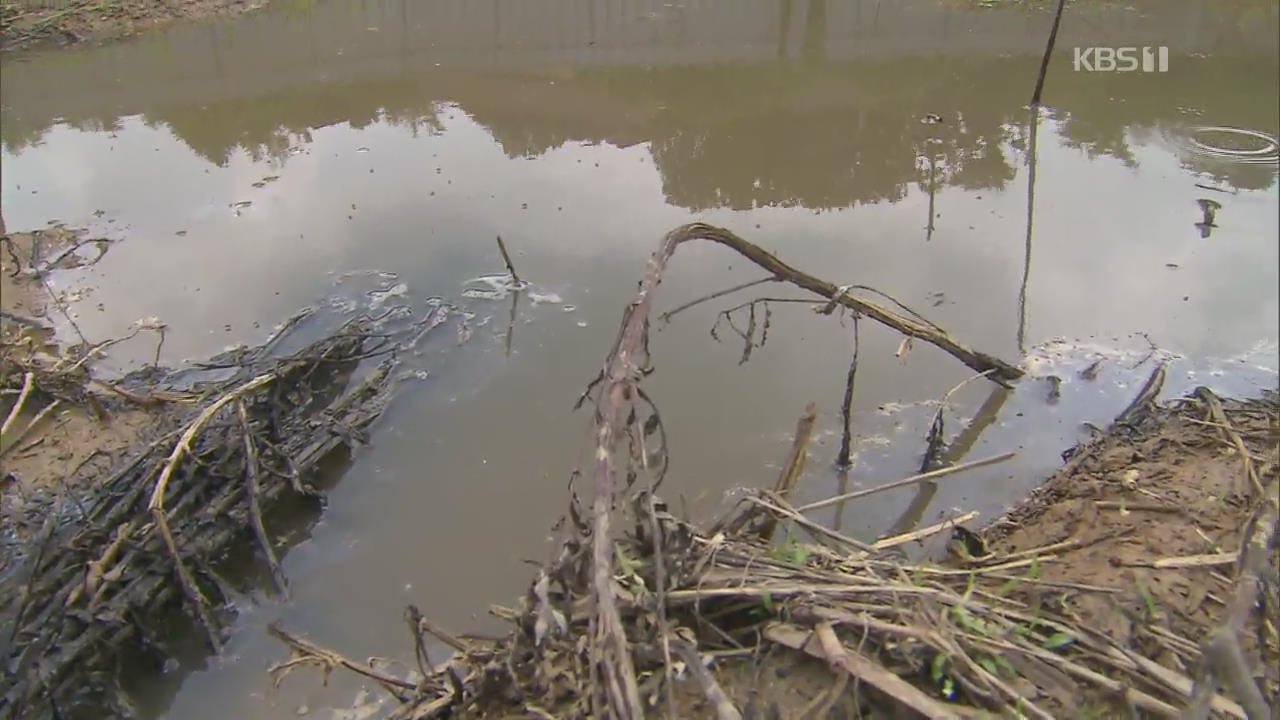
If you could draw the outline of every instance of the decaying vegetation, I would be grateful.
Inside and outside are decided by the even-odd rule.
[[[0,455],[6,463],[0,563],[0,676],[4,677],[0,706],[16,717],[127,716],[131,707],[118,684],[117,665],[123,653],[142,651],[168,657],[179,638],[165,636],[161,619],[185,610],[212,652],[222,647],[233,591],[217,566],[231,554],[257,554],[281,594],[289,592],[264,517],[285,497],[306,502],[317,494],[310,484],[318,464],[334,450],[364,443],[366,427],[381,413],[394,389],[396,353],[409,351],[449,318],[453,308],[437,305],[422,319],[407,319],[392,309],[379,316],[359,315],[300,348],[299,332],[317,333],[306,310],[292,317],[259,347],[233,349],[193,368],[173,373],[155,364],[122,378],[106,381],[92,373],[93,361],[109,346],[149,330],[162,342],[165,326],[155,320],[138,323],[124,337],[106,342],[60,347],[49,342],[44,315],[66,307],[43,280],[44,272],[75,260],[80,245],[101,244],[57,228],[5,238],[6,310],[0,354],[0,377],[5,395]],[[77,420],[96,426],[105,437],[121,422],[140,417],[127,448],[90,444],[74,449],[81,458],[49,493],[48,478],[21,477],[19,460],[57,442],[60,429]]]
[[[61,715],[78,706],[126,710],[112,680],[114,658],[124,647],[153,646],[163,653],[168,639],[151,635],[158,619],[180,601],[199,625],[211,650],[221,648],[226,603],[233,596],[213,565],[247,537],[254,538],[282,593],[288,591],[263,521],[263,512],[285,493],[311,494],[305,480],[320,460],[339,446],[361,442],[364,428],[381,412],[387,396],[389,362],[347,386],[359,361],[390,350],[396,342],[374,331],[371,318],[360,317],[306,348],[282,358],[270,357],[267,346],[217,363],[228,377],[191,385],[187,400],[160,410],[150,433],[110,474],[93,480],[71,516],[49,512],[24,552],[6,568],[5,630],[0,649],[6,678],[3,704],[17,711]]]
[[[736,250],[783,280],[940,347],[983,373],[1012,380],[1017,369],[964,347],[944,334],[806,275],[725,230],[692,224],[670,232],[654,256],[603,370],[584,397],[594,400],[596,437],[590,505],[574,496],[560,524],[560,554],[538,572],[518,607],[491,609],[514,626],[501,642],[465,640],[440,629],[413,606],[406,612],[417,649],[417,673],[399,677],[311,643],[278,626],[271,630],[293,653],[272,672],[277,683],[298,666],[342,667],[377,680],[401,703],[392,717],[494,716],[549,717],[819,717],[839,704],[845,716],[890,717],[900,710],[927,717],[1096,715],[1269,717],[1278,689],[1274,558],[1278,476],[1277,399],[1226,403],[1205,390],[1166,409],[1153,405],[1163,366],[1114,427],[1075,451],[1064,469],[1026,504],[978,534],[962,528],[974,513],[874,542],[861,541],[806,518],[786,497],[805,457],[813,408],[799,421],[794,447],[774,489],[747,492],[732,514],[704,530],[672,515],[655,493],[664,466],[649,452],[662,421],[639,384],[650,368],[646,335],[653,293],[676,247],[690,239],[709,239]],[[786,705],[766,674],[806,667],[804,657],[815,659],[825,682],[799,705]],[[950,556],[943,563],[907,557],[902,548],[938,534],[949,538]],[[452,658],[434,663],[426,651],[428,635],[454,649]],[[1156,546],[1142,542],[1153,525],[1171,529]],[[945,472],[932,471],[891,486],[934,480]]]
[[[655,253],[601,372],[579,400],[593,408],[594,458],[574,479],[591,479],[590,503],[574,494],[558,526],[560,554],[538,571],[518,606],[491,608],[513,628],[498,642],[454,636],[413,606],[405,614],[415,641],[416,672],[401,674],[355,660],[274,626],[292,656],[271,670],[277,684],[298,667],[342,668],[370,677],[396,698],[395,719],[458,716],[617,717],[889,717],[900,711],[929,717],[1098,715],[1268,717],[1279,689],[1275,554],[1280,423],[1276,397],[1246,402],[1220,399],[1205,389],[1164,409],[1154,405],[1165,375],[1162,364],[1110,429],[1074,451],[1064,468],[1022,506],[978,533],[964,529],[978,514],[964,511],[933,525],[864,542],[805,514],[895,487],[929,485],[1010,454],[961,462],[973,425],[948,442],[940,410],[929,432],[920,475],[797,507],[788,500],[806,460],[817,408],[808,406],[774,486],[744,492],[731,514],[704,528],[673,515],[656,493],[667,467],[662,418],[640,385],[652,368],[647,345],[651,304],[668,262],[682,243],[703,238],[738,252],[771,274],[766,279],[694,300],[704,302],[766,282],[797,286],[813,297],[761,298],[720,313],[744,342],[744,357],[766,340],[773,302],[806,303],[814,310],[878,322],[948,352],[1001,392],[1022,373],[1012,364],[972,348],[872,287],[842,287],[809,275],[726,230],[696,223],[672,230]],[[4,520],[13,537],[2,573],[4,705],[20,715],[74,716],[81,708],[129,711],[112,666],[122,652],[143,646],[165,655],[167,642],[146,619],[181,610],[215,653],[221,647],[231,594],[217,562],[238,548],[260,558],[280,594],[289,593],[264,516],[282,498],[314,495],[307,482],[318,462],[336,447],[358,445],[393,393],[395,358],[449,318],[444,305],[391,333],[378,317],[360,316],[295,352],[278,351],[306,314],[299,314],[260,348],[234,350],[184,374],[151,369],[105,384],[86,370],[103,346],[86,345],[55,357],[35,343],[7,342],[3,377],[9,397],[4,435],[58,401],[110,414],[145,405],[154,421],[131,451],[93,476],[71,512],[33,505]],[[857,358],[855,349],[842,402],[846,447]],[[915,545],[940,541],[946,556],[918,552]],[[429,657],[435,642],[452,648],[450,659]],[[500,241],[514,290],[523,285]],[[163,337],[163,325],[134,328]]]

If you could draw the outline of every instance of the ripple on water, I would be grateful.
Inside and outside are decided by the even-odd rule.
[[[377,309],[393,298],[405,296],[408,292],[408,285],[405,283],[398,283],[388,288],[368,292],[370,300],[369,308],[373,309]]]
[[[531,291],[528,296],[534,306],[545,304],[557,305],[562,303],[563,299],[558,294],[550,292],[543,292]]]
[[[517,287],[509,275],[505,274],[486,274],[468,281],[460,294],[465,298],[483,300],[499,300],[507,298]]]
[[[1280,143],[1276,138],[1265,132],[1250,129],[1224,126],[1193,126],[1187,130],[1186,144],[1191,151],[1202,156],[1234,162],[1250,164],[1268,164],[1280,162]]]

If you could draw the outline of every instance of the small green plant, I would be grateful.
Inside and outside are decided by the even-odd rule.
[[[979,656],[977,663],[992,675],[998,675],[999,671],[994,658],[991,656]]]
[[[952,611],[952,614],[958,624],[965,629],[980,635],[986,636],[989,634],[986,622],[970,613],[964,606],[955,606]]]
[[[1074,635],[1064,632],[1058,632],[1049,636],[1042,641],[1042,647],[1049,650],[1057,650],[1068,646],[1075,642],[1076,639]]]
[[[803,544],[799,543],[789,528],[782,541],[771,550],[770,555],[776,560],[795,565],[803,565],[811,554],[810,549]]]
[[[956,692],[954,680],[946,671],[949,663],[949,655],[941,652],[934,656],[930,666],[930,678],[937,687],[944,698],[949,700],[954,699]]]
[[[1018,675],[1017,671],[1009,660],[1004,655],[996,655],[995,658],[996,665],[1005,676],[1011,678],[1016,678]]]
[[[765,592],[760,595],[760,606],[757,610],[757,615],[771,616],[776,614],[776,607],[769,592]]]
[[[1147,614],[1147,619],[1153,621],[1159,617],[1159,609],[1156,600],[1146,584],[1140,581],[1137,586],[1138,592],[1144,603]]]
[[[1015,589],[1021,584],[1023,580],[1033,580],[1037,579],[1040,571],[1040,567],[1038,557],[1033,557],[1031,563],[1028,568],[1024,573],[1022,577],[1015,577],[1010,579],[1000,586],[996,591],[998,595],[1005,595]]]

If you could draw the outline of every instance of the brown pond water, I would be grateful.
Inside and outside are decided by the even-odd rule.
[[[974,417],[963,460],[1016,450],[1017,459],[955,477],[913,507],[911,491],[885,493],[822,517],[861,537],[963,507],[992,518],[1059,463],[1058,453],[1123,408],[1158,358],[1172,358],[1166,395],[1204,383],[1237,394],[1277,385],[1277,242],[1278,16],[1275,2],[1075,3],[1068,9],[1048,79],[1032,165],[1029,99],[1050,14],[1037,4],[987,8],[961,1],[781,0],[311,3],[281,0],[262,12],[228,22],[181,26],[123,44],[5,59],[2,72],[3,218],[11,232],[61,220],[121,239],[93,269],[56,275],[58,289],[78,289],[74,319],[90,339],[117,336],[139,317],[156,316],[171,326],[162,358],[172,364],[257,340],[300,307],[423,306],[433,297],[460,303],[476,315],[468,342],[441,341],[413,362],[423,371],[377,427],[371,444],[334,469],[324,516],[278,519],[294,599],[247,596],[224,656],[190,655],[138,683],[141,714],[182,718],[331,716],[326,706],[353,704],[360,683],[295,676],[272,691],[263,669],[284,654],[262,631],[274,619],[354,656],[411,656],[401,612],[410,601],[455,632],[498,632],[483,610],[520,594],[565,502],[567,478],[583,449],[588,418],[569,409],[602,360],[647,257],[667,229],[694,218],[731,227],[805,270],[839,283],[871,285],[918,309],[971,345],[1027,364],[1033,374],[1009,394],[975,381],[954,396],[947,426],[954,437]],[[768,286],[698,307],[655,327],[653,393],[671,434],[667,498],[703,518],[722,505],[728,490],[771,482],[803,405],[818,401],[820,438],[797,498],[807,503],[838,490],[839,404],[852,346],[850,329],[793,304],[774,307],[768,342],[741,365],[742,344],[728,331],[709,337],[716,311],[761,294],[796,298],[800,292]],[[970,371],[924,344],[897,358],[898,336],[863,322],[854,415],[855,461],[847,483],[866,487],[915,472],[936,401]],[[762,274],[717,246],[685,246],[659,295],[658,311]],[[1168,73],[1073,72],[1073,46],[1168,46]],[[492,238],[501,233],[534,289],[518,305],[510,355],[503,350],[510,301],[486,299],[473,279],[503,269]],[[122,370],[150,360],[151,345],[120,345],[109,363]],[[1222,205],[1206,238],[1198,198]],[[1098,357],[1107,358],[1094,382],[1075,374]],[[1049,374],[1062,377],[1061,399],[1049,402]],[[1233,127],[1259,135],[1196,130]]]

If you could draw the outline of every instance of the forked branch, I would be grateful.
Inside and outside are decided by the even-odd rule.
[[[965,346],[933,324],[849,294],[846,289],[803,272],[728,230],[700,223],[681,225],[668,233],[650,260],[637,294],[625,310],[619,334],[596,382],[596,451],[594,455],[591,570],[592,602],[590,655],[593,711],[598,716],[624,719],[644,717],[629,646],[617,605],[613,567],[614,558],[611,519],[615,492],[624,486],[627,459],[617,460],[618,441],[627,436],[627,425],[635,415],[635,403],[639,395],[638,382],[648,367],[648,330],[652,298],[677,247],[688,240],[704,239],[729,247],[777,278],[827,299],[832,307],[839,304],[897,330],[908,337],[919,338],[946,351],[971,368],[1004,383],[1022,376],[1022,371],[1007,362]]]

